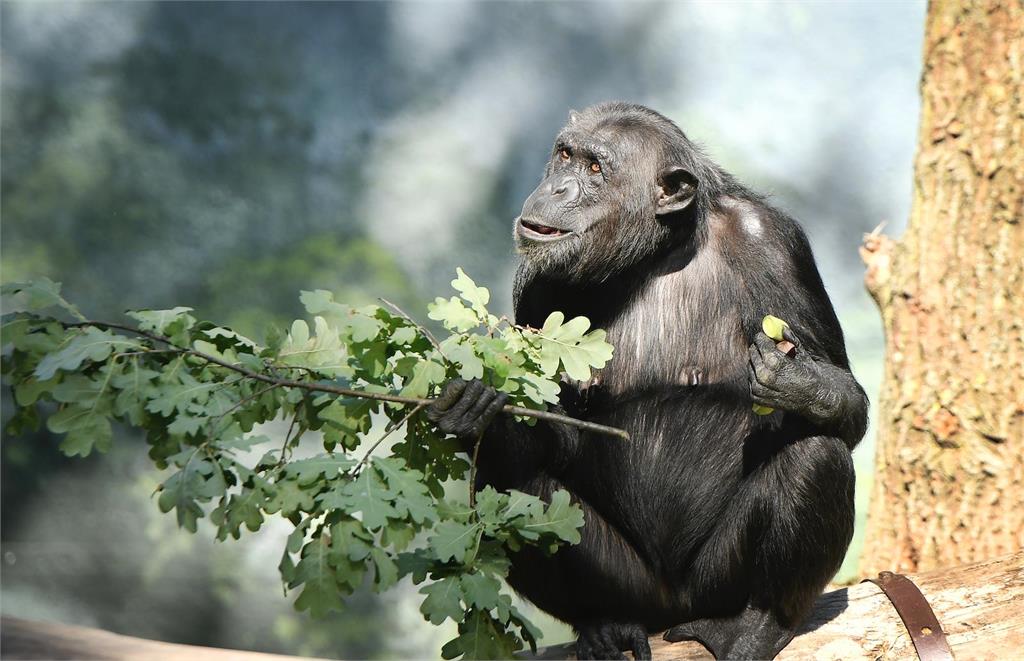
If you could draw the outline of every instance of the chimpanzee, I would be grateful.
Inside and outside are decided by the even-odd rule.
[[[552,310],[590,318],[616,348],[613,360],[586,382],[564,382],[559,404],[564,414],[628,430],[631,441],[557,424],[524,425],[498,413],[506,398],[480,382],[451,381],[427,413],[440,429],[471,443],[483,429],[478,465],[479,483],[546,496],[556,489],[567,489],[586,514],[581,543],[548,556],[531,548],[514,555],[509,584],[544,610],[575,627],[578,658],[623,658],[623,650],[650,659],[647,633],[667,629],[666,640],[698,639],[718,658],[773,658],[790,640],[815,599],[838,568],[853,533],[854,473],[850,452],[866,430],[867,398],[850,371],[842,333],[804,234],[796,221],[738,182],[708,158],[666,117],[638,104],[606,103],[575,113],[557,138],[542,182],[526,201],[513,233],[521,260],[514,285],[515,322],[539,328]],[[786,337],[799,348],[785,354],[759,328],[767,313],[789,322]],[[754,414],[753,403],[776,409],[768,416]]]

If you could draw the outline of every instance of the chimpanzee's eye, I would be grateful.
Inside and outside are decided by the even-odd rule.
[[[596,161],[592,161],[589,167],[590,171],[594,173],[600,173],[602,170],[600,163]]]
[[[568,149],[564,148],[559,151],[559,155],[561,160],[566,161],[570,160],[571,155]]]

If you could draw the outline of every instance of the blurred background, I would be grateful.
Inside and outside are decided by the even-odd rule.
[[[259,338],[266,325],[301,316],[297,291],[325,287],[351,303],[387,297],[423,318],[425,301],[447,292],[456,265],[493,290],[497,309],[510,309],[512,220],[540,176],[553,138],[570,109],[613,98],[647,104],[673,119],[715,159],[803,222],[844,327],[855,372],[873,398],[878,391],[883,349],[880,318],[862,286],[861,236],[883,222],[898,235],[909,210],[925,5],[921,2],[721,3],[188,3],[6,2],[0,4],[2,280],[8,282],[44,275],[64,283],[64,292],[93,318],[112,319],[128,308],[195,307],[198,314]],[[150,495],[159,481],[140,438],[123,429],[111,455],[65,460],[51,434],[2,439],[2,613],[90,626],[161,640],[295,654],[369,658],[434,657],[446,635],[422,620],[411,584],[383,596],[358,594],[344,613],[317,622],[292,610],[275,570],[287,525],[223,545],[176,529],[173,517],[161,515]],[[861,519],[870,481],[873,432],[856,452]],[[544,618],[545,644],[569,640],[569,629]],[[839,578],[855,576],[859,534]]]

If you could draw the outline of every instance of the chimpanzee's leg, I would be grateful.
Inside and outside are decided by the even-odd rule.
[[[685,589],[694,613],[706,613],[710,616],[680,624],[664,634],[668,641],[694,639],[704,644],[718,659],[748,658],[771,659],[789,643],[816,598],[839,567],[853,533],[854,470],[849,450],[841,439],[819,436],[789,442],[748,474],[715,533],[704,546],[691,569]],[[738,612],[716,612],[716,606],[730,595],[740,595],[748,593],[747,605]]]
[[[579,544],[560,548],[554,555],[547,555],[535,547],[526,547],[513,555],[509,584],[543,610],[572,625],[577,632],[577,659],[622,659],[624,651],[632,651],[635,659],[650,659],[651,652],[647,641],[648,629],[643,625],[654,617],[668,622],[674,609],[673,594],[631,544],[593,507],[574,498],[574,502],[583,509],[585,520]],[[527,491],[548,500],[551,492],[565,486],[553,479],[541,476],[526,486]]]

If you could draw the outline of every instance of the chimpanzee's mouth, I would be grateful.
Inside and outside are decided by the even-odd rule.
[[[571,232],[521,218],[519,220],[520,234],[532,239],[548,240],[568,236]]]

